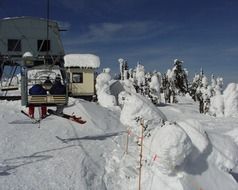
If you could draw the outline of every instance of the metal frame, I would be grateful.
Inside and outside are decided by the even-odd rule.
[[[57,62],[54,64],[46,64],[47,60],[48,59],[39,59],[33,58],[29,57],[31,58],[26,58],[24,59],[24,63],[21,70],[21,95],[22,105],[27,106],[27,107],[31,105],[36,106],[40,106],[44,105],[48,106],[67,105],[68,103],[68,81],[65,68],[61,66],[64,64],[61,62]],[[56,69],[59,70],[61,74],[63,79],[63,83],[65,84],[66,88],[66,94],[62,95],[53,95],[49,94],[45,95],[29,95],[28,90],[29,85],[28,84],[29,79],[28,78],[28,74],[29,70],[40,70],[40,73],[43,69],[44,70],[48,71]]]

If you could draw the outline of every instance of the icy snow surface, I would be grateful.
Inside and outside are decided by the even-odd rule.
[[[238,190],[238,184],[228,172],[231,169],[237,169],[238,122],[236,118],[216,118],[198,113],[198,106],[189,98],[178,98],[180,103],[164,105],[160,107],[155,107],[139,96],[125,93],[122,111],[112,111],[97,104],[75,99],[70,99],[69,105],[63,112],[80,116],[88,122],[83,125],[52,115],[43,120],[38,124],[32,124],[28,118],[20,113],[20,101],[9,102],[5,101],[0,101],[0,184],[0,189],[7,190],[17,190],[21,189],[28,190],[36,189],[41,190],[60,190],[64,189],[79,190],[134,190],[138,189],[138,185],[140,149],[139,145],[141,128],[140,123],[135,123],[131,117],[137,115],[145,118],[146,131],[150,130],[144,138],[142,157],[142,169],[141,184],[143,190],[160,190]],[[168,121],[164,123],[160,121],[165,115]],[[36,117],[38,117],[38,108],[36,108]],[[126,119],[126,112],[130,119]],[[156,115],[158,122],[154,122]]]

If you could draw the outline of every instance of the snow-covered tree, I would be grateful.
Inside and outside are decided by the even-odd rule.
[[[222,93],[223,87],[223,78],[219,77],[217,77],[216,81],[216,85],[214,89],[215,93],[215,94],[219,94]]]
[[[183,61],[181,61],[177,59],[175,59],[174,62],[174,66],[172,70],[172,71],[174,78],[174,82],[173,80],[176,89],[178,90],[178,93],[185,94],[188,90],[188,85],[187,74],[187,70],[183,69],[182,67]]]
[[[227,118],[229,116],[234,117],[238,117],[238,84],[234,83],[230,83],[227,87],[224,92],[224,114]]]
[[[120,76],[121,80],[128,79],[129,74],[128,69],[128,65],[127,61],[121,58],[119,58],[118,61],[120,65]]]
[[[224,94],[222,94],[220,90],[216,91],[216,95],[215,96],[211,98],[211,106],[209,111],[211,115],[218,117],[223,117],[221,116],[230,117],[238,117],[238,84],[234,83],[230,83],[224,91]]]
[[[97,94],[97,98],[100,105],[104,107],[111,107],[116,105],[116,101],[115,96],[111,95],[110,92],[110,85],[109,83],[111,79],[110,70],[111,69],[107,68],[103,70],[103,72],[98,75],[96,79],[96,86],[95,84]]]
[[[149,95],[151,99],[154,104],[159,104],[161,100],[160,91],[160,79],[158,74],[156,73],[154,73],[149,84],[150,90],[150,91]]]
[[[166,74],[164,75],[162,80],[163,86],[164,98],[166,103],[176,103],[177,101],[175,96],[176,94],[176,90],[174,80],[175,82],[175,77],[174,72],[169,69],[168,69]]]
[[[135,84],[136,90],[137,92],[142,94],[143,92],[143,87],[145,84],[145,70],[143,65],[141,65],[138,61],[135,71]]]
[[[202,76],[199,74],[195,74],[195,75],[189,88],[189,93],[191,97],[192,97],[194,101],[197,101],[198,100],[197,95],[197,88],[199,88],[201,86],[202,82]]]

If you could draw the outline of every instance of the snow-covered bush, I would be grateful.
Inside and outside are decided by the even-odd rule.
[[[104,85],[108,85],[110,80],[111,80],[110,70],[109,68],[105,68],[107,69],[103,69],[105,70],[97,76],[96,80],[96,84],[95,86],[97,91],[100,91],[103,87]]]
[[[98,101],[101,106],[106,107],[112,107],[116,105],[116,100],[114,96],[110,94],[109,80],[110,81],[111,79],[110,70],[111,69],[108,68],[104,69],[103,73],[101,73],[97,76],[96,81],[96,89]]]
[[[139,126],[134,118],[141,117],[146,121],[149,126],[153,127],[157,126],[161,126],[162,122],[166,120],[166,118],[162,112],[156,107],[151,103],[151,101],[139,94],[132,93],[128,93],[122,92],[124,93],[118,96],[123,97],[123,101],[120,100],[121,103],[123,103],[123,107],[121,113],[120,119],[123,124],[127,126],[135,127]]]
[[[232,83],[230,83],[227,87],[224,92],[224,108],[225,106],[224,114],[226,117],[229,116],[234,117],[238,117],[238,84]]]
[[[160,103],[161,99],[160,92],[160,81],[157,74],[154,74],[151,78],[151,82],[149,83],[150,89],[150,96],[152,100],[152,102],[156,104]]]
[[[220,94],[218,94],[213,97],[211,99],[210,110],[209,108],[210,115],[212,115],[218,117],[223,117],[224,115],[224,99],[222,95]]]
[[[238,117],[238,84],[234,83],[230,83],[224,91],[224,93],[223,95],[219,94],[222,92],[218,91],[220,90],[216,91],[217,95],[213,97],[212,97],[211,101],[210,114],[214,116],[221,117],[223,116],[228,117]]]
[[[178,124],[166,122],[164,126],[161,128],[155,128],[155,129],[152,134],[151,138],[148,139],[148,141],[151,140],[151,142],[147,142],[151,145],[150,147],[152,152],[158,156],[158,162],[156,162],[156,164],[160,172],[168,175],[171,174],[175,173],[176,171],[175,172],[176,167],[181,165],[192,151],[193,146],[191,141],[189,137],[183,129],[177,125]]]
[[[125,90],[125,91],[129,92],[136,93],[136,91],[134,87],[133,82],[131,80],[125,79],[127,80],[121,81],[121,83],[123,86]]]
[[[100,90],[102,91],[98,91],[97,94],[98,101],[101,106],[106,107],[111,107],[116,106],[116,100],[115,96],[111,95],[110,92],[109,86],[106,86],[106,85]]]
[[[136,75],[135,73],[137,84],[139,87],[143,85],[145,85],[145,71],[144,66],[139,63],[138,62],[136,69]]]

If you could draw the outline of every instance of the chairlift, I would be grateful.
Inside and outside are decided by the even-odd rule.
[[[7,91],[18,90],[19,88],[19,81],[18,77],[16,73],[17,73],[17,70],[19,66],[17,65],[9,67],[10,66],[6,67],[5,65],[1,66],[3,67],[2,71],[1,80],[1,91],[5,91],[6,92],[5,96],[7,93]]]
[[[23,66],[21,70],[21,89],[22,105],[27,106],[27,107],[31,105],[36,106],[43,106],[41,105],[50,106],[67,105],[68,101],[68,82],[65,69],[62,65],[63,64],[45,64],[45,59],[41,60],[32,58],[28,58],[24,60],[24,62]],[[50,86],[43,85],[48,76],[50,80],[53,84],[55,78],[57,74],[61,75],[61,83],[65,86],[65,90],[66,89],[64,94],[54,95],[56,94],[50,94]],[[46,91],[47,91],[47,95],[31,95],[29,94],[29,90],[35,83],[41,84]]]

